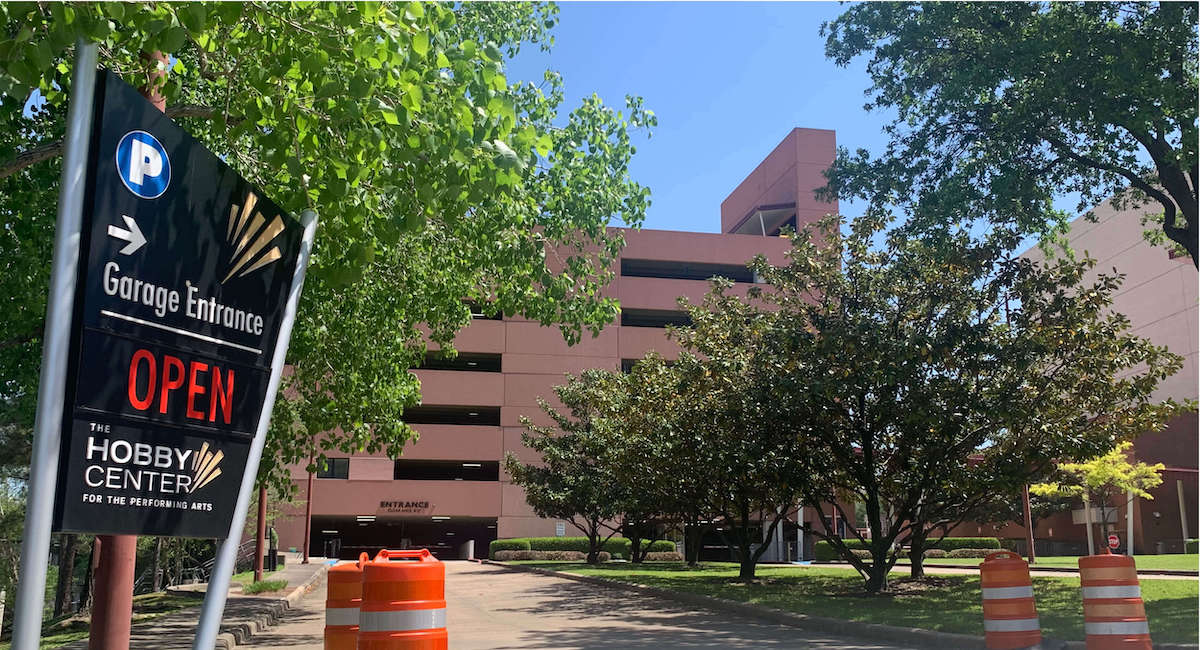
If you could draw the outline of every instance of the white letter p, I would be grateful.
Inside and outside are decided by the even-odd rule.
[[[145,176],[156,177],[162,172],[163,164],[162,157],[154,146],[134,138],[131,143],[128,176],[131,183],[141,186]]]

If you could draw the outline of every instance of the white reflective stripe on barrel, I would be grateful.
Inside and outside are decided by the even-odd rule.
[[[429,609],[390,611],[361,611],[359,619],[360,632],[367,632],[406,631],[443,628],[446,624],[446,613],[445,608]]]
[[[1024,598],[1033,598],[1033,587],[1029,586],[1005,587],[983,588],[983,599],[1001,599]]]
[[[1036,631],[1040,630],[1039,619],[1035,617],[1030,619],[984,619],[984,628],[986,632],[1013,632]]]
[[[1149,635],[1149,630],[1148,623],[1145,619],[1140,621],[1090,622],[1085,622],[1085,634],[1090,635]]]
[[[1086,586],[1082,588],[1084,599],[1132,598],[1141,598],[1140,585],[1126,585],[1124,586]]]
[[[359,623],[359,608],[326,608],[325,624],[328,626],[357,626]]]

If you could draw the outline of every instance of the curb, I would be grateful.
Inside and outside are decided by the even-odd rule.
[[[1200,577],[1200,572],[1194,571],[1166,569],[1139,569],[1137,571],[1138,576],[1168,576],[1191,577]],[[1028,567],[1031,573],[1043,572],[1050,573],[1073,573],[1078,574],[1078,569],[1069,567],[1059,567],[1039,566],[1035,565]],[[978,566],[935,563],[924,562],[923,566],[927,568],[962,569],[978,569]],[[814,566],[849,566],[844,563],[834,562],[814,563]],[[907,563],[896,563],[896,568],[912,566]]]
[[[963,650],[986,650],[985,638],[977,636],[871,623],[855,623],[851,627],[846,620],[800,614],[726,599],[682,592],[645,585],[520,565],[515,565],[484,559],[481,563],[512,571],[536,573],[604,587],[632,591],[712,610],[721,613],[733,612],[742,616],[826,634],[850,635],[874,641],[909,643],[918,647],[941,648],[951,647]],[[1043,639],[1041,650],[1085,650],[1085,642]],[[1154,643],[1156,650],[1198,650],[1196,645]]]
[[[277,624],[289,610],[295,607],[296,603],[314,588],[321,578],[325,576],[328,569],[327,565],[322,565],[322,569],[317,571],[303,583],[299,585],[285,596],[277,599],[268,610],[250,621],[233,626],[217,635],[215,646],[215,650],[231,650],[240,646],[248,645],[250,641],[255,635],[266,631]]]

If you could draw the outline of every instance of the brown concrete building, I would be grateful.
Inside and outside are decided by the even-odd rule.
[[[1119,211],[1107,203],[1096,208],[1096,223],[1080,218],[1073,222],[1067,237],[1073,250],[1098,260],[1090,281],[1098,272],[1111,272],[1113,268],[1127,276],[1113,301],[1112,309],[1129,317],[1132,332],[1185,358],[1182,369],[1159,386],[1154,399],[1196,400],[1200,378],[1197,361],[1200,354],[1200,309],[1197,271],[1188,255],[1173,256],[1164,247],[1151,245],[1142,238],[1141,213],[1153,210],[1151,206],[1139,212]],[[1198,528],[1198,418],[1195,412],[1175,418],[1163,432],[1145,434],[1135,440],[1134,453],[1139,461],[1165,464],[1162,486],[1152,491],[1153,500],[1136,499],[1133,506],[1134,554],[1182,552],[1184,539],[1200,536]],[[1034,536],[1047,552],[1080,551],[1086,550],[1086,527],[1082,505],[1076,505],[1074,512],[1061,514],[1040,522]],[[1117,533],[1123,550],[1128,542],[1127,510],[1122,503],[1109,516],[1110,528]],[[1000,531],[1002,537],[1023,538],[1023,530],[1012,525]],[[1041,260],[1044,252],[1035,247],[1024,253],[1027,258]],[[1103,545],[1097,524],[1094,543],[1098,549]],[[1099,524],[1098,509],[1093,506],[1093,522]]]
[[[461,355],[453,362],[433,363],[416,372],[422,383],[422,405],[404,414],[422,437],[394,461],[381,455],[359,455],[334,459],[316,480],[312,496],[312,553],[355,557],[358,551],[423,545],[445,557],[465,557],[472,545],[484,553],[488,542],[496,537],[577,535],[566,522],[538,518],[526,504],[522,489],[510,483],[501,466],[506,451],[533,460],[531,452],[522,445],[520,419],[523,415],[542,425],[550,422],[537,406],[538,397],[554,401],[552,387],[564,382],[564,375],[595,367],[618,369],[654,349],[669,358],[676,354],[675,346],[665,338],[665,325],[687,321],[676,301],[681,295],[698,301],[707,290],[707,279],[720,274],[748,287],[755,280],[744,264],[758,253],[780,263],[789,244],[778,236],[781,227],[807,223],[837,210],[836,204],[816,202],[813,191],[825,183],[822,172],[833,160],[836,138],[831,130],[794,129],[721,204],[721,234],[651,230],[623,231],[627,244],[620,256],[618,276],[607,291],[621,301],[621,321],[571,347],[565,344],[558,330],[517,318],[475,320],[454,342]],[[303,546],[303,515],[283,518],[276,523],[282,548]],[[292,472],[304,495],[305,471],[297,466]]]

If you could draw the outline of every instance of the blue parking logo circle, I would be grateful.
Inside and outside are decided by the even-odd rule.
[[[145,199],[153,199],[162,195],[166,190],[170,182],[171,170],[170,162],[165,148],[154,136],[144,131],[136,130],[124,135],[117,146],[115,158],[118,174],[125,186],[134,194]]]

